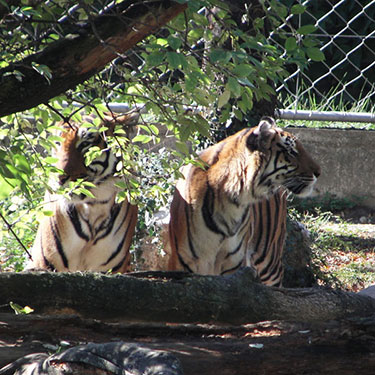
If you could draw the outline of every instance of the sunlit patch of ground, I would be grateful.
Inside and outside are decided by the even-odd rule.
[[[319,230],[320,233],[313,246],[319,248],[320,257],[319,266],[322,273],[336,278],[339,282],[338,286],[344,289],[356,292],[371,285],[375,285],[375,225],[371,224],[326,223]]]

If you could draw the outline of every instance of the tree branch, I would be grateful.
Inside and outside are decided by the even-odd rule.
[[[40,53],[31,56],[18,63],[13,64],[0,70],[0,117],[32,108],[57,96],[83,82],[101,70],[112,60],[133,47],[140,41],[163,26],[186,8],[186,4],[180,4],[166,0],[143,2],[134,0],[124,2],[104,15],[97,17],[93,23],[79,29],[79,33],[71,39],[65,38],[51,44]],[[50,70],[52,77],[48,80],[34,69],[32,63],[46,65]],[[23,76],[20,82],[14,73],[18,71]]]

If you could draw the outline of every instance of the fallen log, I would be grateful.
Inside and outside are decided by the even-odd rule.
[[[284,289],[267,287],[256,282],[251,271],[245,268],[230,276],[204,276],[179,273],[158,272],[126,275],[106,275],[94,273],[50,273],[46,272],[14,273],[0,273],[0,303],[3,311],[9,311],[9,302],[24,306],[29,305],[38,314],[76,313],[84,317],[133,321],[156,322],[190,322],[240,324],[270,320],[319,321],[344,318],[352,316],[367,316],[375,312],[375,300],[369,297],[327,288]]]

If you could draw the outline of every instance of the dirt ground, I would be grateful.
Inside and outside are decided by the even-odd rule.
[[[95,320],[85,320],[76,316],[44,317],[7,314],[0,314],[0,368],[5,365],[27,354],[40,352],[51,353],[70,347],[91,342],[101,343],[113,341],[121,341],[138,344],[153,349],[166,350],[173,353],[180,359],[185,375],[209,374],[222,375],[276,374],[373,374],[375,369],[375,316],[359,320],[334,321],[316,324],[289,322],[267,322],[238,326],[221,326],[182,324],[143,324],[120,322],[103,322]]]

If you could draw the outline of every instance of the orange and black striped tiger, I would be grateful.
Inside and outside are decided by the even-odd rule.
[[[286,235],[287,203],[286,197],[287,191],[281,188],[273,195],[261,201],[251,205],[250,209],[251,225],[251,234],[247,251],[250,256],[249,262],[256,271],[259,278],[262,283],[269,286],[282,286],[282,282],[284,273],[283,261],[282,260]]]
[[[277,273],[280,272],[278,266],[274,267],[272,259],[268,259],[270,250],[280,251],[279,245],[284,242],[285,232],[285,218],[278,229],[277,218],[285,214],[285,198],[281,190],[286,189],[300,196],[309,195],[320,172],[320,168],[305,150],[300,142],[291,134],[276,127],[275,121],[269,117],[264,117],[256,128],[246,128],[201,152],[199,158],[204,166],[190,165],[182,169],[183,178],[178,180],[170,211],[170,221],[168,229],[168,238],[171,254],[168,270],[183,270],[201,274],[220,275],[232,273],[243,265],[254,267],[262,280],[269,285],[276,285],[279,281]],[[275,220],[276,226],[271,229],[271,221],[264,222],[262,216],[266,211],[266,220]],[[265,236],[261,233],[266,228]],[[282,261],[279,256],[276,262]]]
[[[115,125],[121,125],[127,133],[135,124],[138,119],[139,113],[131,113],[116,117],[105,116],[104,124],[107,128],[105,134],[88,128],[69,123],[62,124],[63,130],[61,134],[62,143],[57,152],[57,167],[64,172],[59,177],[59,184],[63,185],[70,181],[81,179],[92,183],[96,186],[89,189],[95,198],[84,195],[72,195],[70,199],[58,194],[46,192],[45,199],[45,209],[52,211],[53,215],[49,217],[44,217],[39,227],[32,251],[32,262],[27,269],[45,269],[59,271],[102,271],[123,272],[127,271],[130,259],[129,249],[135,229],[137,217],[137,207],[126,201],[116,203],[118,188],[114,185],[120,178],[115,176],[116,169],[119,159],[108,146],[106,140],[106,135],[112,135]],[[103,151],[87,165],[85,165],[85,154],[94,146]]]

